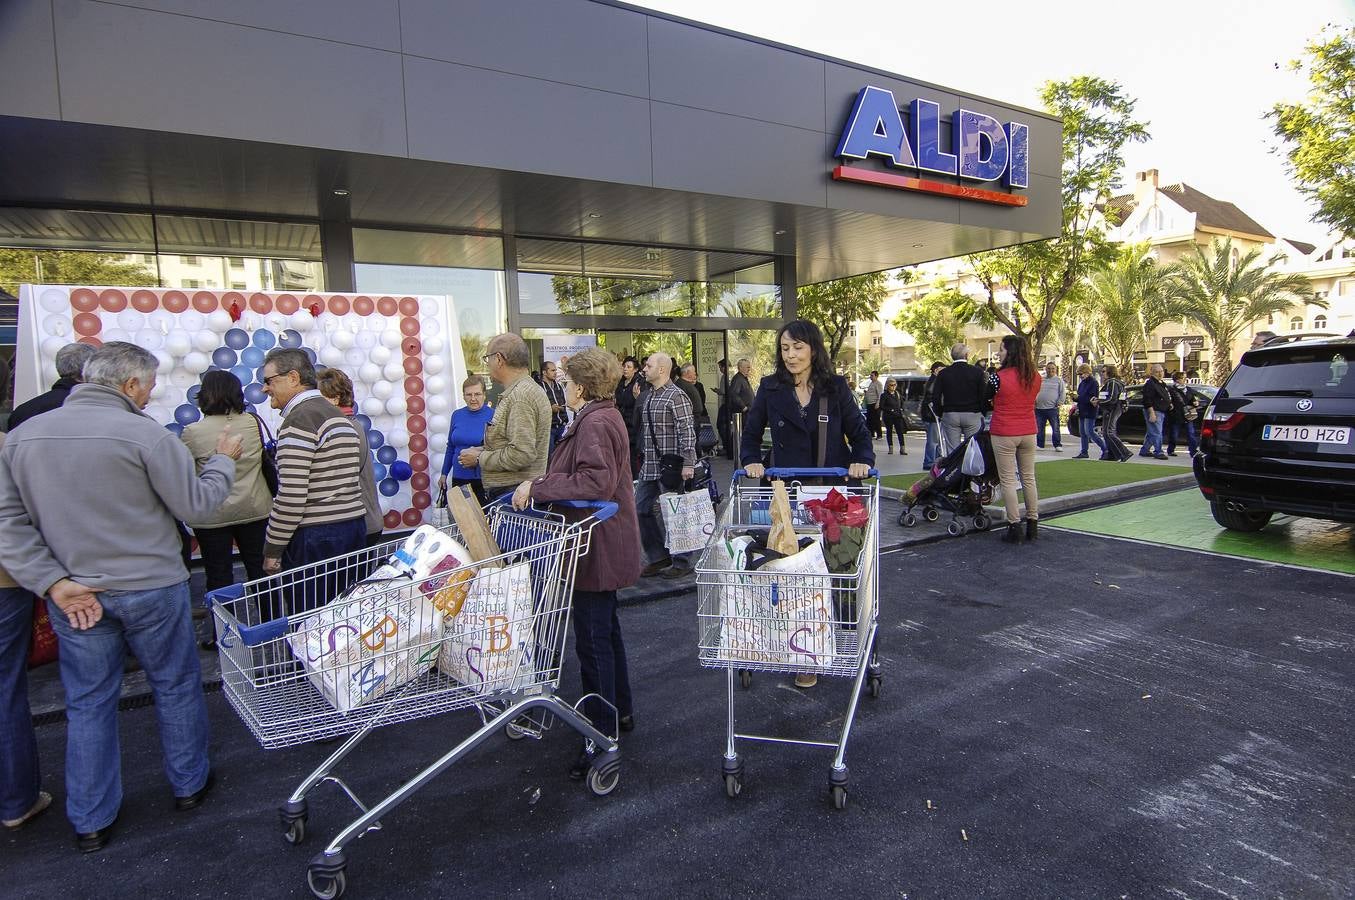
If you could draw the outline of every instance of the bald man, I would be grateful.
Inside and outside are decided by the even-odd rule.
[[[656,505],[661,493],[681,491],[685,481],[693,477],[696,458],[696,436],[692,404],[688,396],[671,382],[672,360],[668,353],[654,352],[645,362],[642,375],[652,388],[641,400],[639,427],[643,450],[643,460],[636,488],[636,503],[645,566],[641,575],[647,577],[661,574],[671,578],[681,577],[692,570],[691,554],[671,555],[667,548],[662,518]],[[661,463],[664,457],[681,456],[680,474],[665,470]]]

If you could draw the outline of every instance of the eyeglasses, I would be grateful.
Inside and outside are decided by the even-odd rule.
[[[296,370],[289,370],[277,373],[273,375],[262,378],[262,384],[265,386],[271,387],[272,380],[288,374]]]
[[[480,359],[482,363],[489,363],[492,358],[496,357],[503,357],[502,352],[495,352],[486,354],[481,356]]]

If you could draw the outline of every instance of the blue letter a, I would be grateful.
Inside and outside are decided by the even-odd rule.
[[[894,166],[916,167],[916,163],[904,129],[901,114],[891,91],[867,85],[860,91],[855,101],[835,153],[837,157],[864,159],[872,155],[884,157]]]

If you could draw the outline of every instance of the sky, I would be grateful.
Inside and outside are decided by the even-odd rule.
[[[1275,102],[1303,99],[1307,81],[1286,66],[1326,24],[1355,22],[1355,0],[1134,0],[1130,2],[1029,0],[1021,3],[968,0],[951,9],[953,25],[908,4],[848,3],[817,0],[639,0],[641,6],[866,65],[984,97],[1039,110],[1038,89],[1043,82],[1087,73],[1119,82],[1138,102],[1136,116],[1149,122],[1150,142],[1126,147],[1123,180],[1128,193],[1135,172],[1156,167],[1162,185],[1185,182],[1217,199],[1233,202],[1277,236],[1319,242],[1327,229],[1310,220],[1313,209],[1292,185],[1265,114]],[[962,22],[986,22],[992,25],[967,28]]]

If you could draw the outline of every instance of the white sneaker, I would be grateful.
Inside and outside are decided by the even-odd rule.
[[[1056,453],[1062,453],[1062,447],[1057,445],[1054,449]]]

